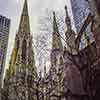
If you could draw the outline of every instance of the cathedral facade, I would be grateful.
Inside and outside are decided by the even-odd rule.
[[[15,38],[15,42],[11,57],[9,64],[9,68],[7,69],[6,74],[4,81],[4,87],[0,89],[0,100],[98,100],[100,92],[99,87],[100,78],[99,77],[100,73],[99,69],[100,63],[99,57],[100,57],[99,51],[100,47],[99,42],[100,41],[99,36],[100,29],[98,25],[100,21],[95,18],[99,19],[99,14],[95,12],[96,14],[96,18],[90,15],[86,20],[83,25],[82,29],[80,29],[80,31],[77,37],[76,38],[76,34],[72,28],[71,21],[68,13],[66,5],[65,7],[65,11],[66,15],[65,18],[65,22],[67,29],[65,33],[66,45],[63,46],[61,39],[57,22],[55,12],[53,12],[53,23],[52,44],[52,48],[50,56],[51,60],[50,59],[51,64],[48,74],[46,71],[46,66],[44,66],[44,77],[38,76],[37,71],[35,64],[34,51],[32,45],[32,36],[30,32],[30,24],[29,20],[28,9],[27,0],[25,0],[24,7],[22,13],[18,31]],[[83,32],[87,26],[89,22],[90,24],[91,22],[91,31],[93,32],[94,36],[94,40],[91,44],[90,42],[87,47],[81,50],[79,50],[80,40],[82,38]],[[91,8],[92,13],[94,9]],[[98,22],[98,24],[95,23]]]

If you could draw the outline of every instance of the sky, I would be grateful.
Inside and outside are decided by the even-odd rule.
[[[8,65],[9,61],[13,46],[14,46],[14,39],[17,32],[20,19],[20,17],[22,10],[24,2],[24,0],[0,0],[0,14],[5,16],[9,18],[10,20],[11,18],[11,24],[9,38],[8,48],[7,52],[6,65]],[[70,4],[70,0],[27,0],[28,2],[29,13],[30,19],[31,29],[31,33],[37,33],[39,32],[38,25],[38,20],[40,16],[44,14],[46,8],[47,9],[57,11],[64,10],[64,6],[67,5],[69,9],[69,13],[71,11],[70,8],[71,7]],[[33,38],[34,36],[35,35],[37,34],[33,34]]]

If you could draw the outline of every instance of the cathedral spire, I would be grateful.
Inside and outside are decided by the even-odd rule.
[[[58,52],[63,50],[63,48],[60,35],[59,32],[56,18],[55,12],[53,12],[53,27],[52,40],[52,44],[51,57],[51,64],[52,66],[56,65],[57,61],[57,59],[56,56],[60,53]]]
[[[21,17],[18,33],[19,34],[16,34],[14,47],[11,57],[8,70],[6,74],[4,85],[8,88],[7,89],[6,91],[12,91],[7,94],[8,100],[13,100],[11,99],[15,100],[15,99],[19,100],[23,100],[24,97],[24,100],[30,100],[31,97],[31,100],[36,100],[35,96],[32,94],[35,92],[34,89],[32,91],[32,88],[35,88],[32,84],[33,84],[33,81],[37,79],[37,69],[35,65],[34,52],[32,44],[32,35],[30,33],[30,27],[29,22],[28,9],[27,0],[25,0],[23,11]],[[15,90],[13,86],[14,86],[19,89],[17,90]],[[20,84],[20,86],[18,85],[16,84]],[[12,90],[13,88],[13,92]],[[11,84],[8,84],[9,83]],[[13,84],[15,85],[12,85]],[[19,91],[20,90],[22,91]]]
[[[67,27],[67,31],[71,31],[71,21],[68,14],[67,6],[65,6],[65,11],[66,15],[65,22]]]
[[[72,29],[71,22],[70,18],[68,14],[67,6],[65,6],[65,12],[66,14],[65,21],[67,29],[65,33],[67,45],[67,49],[66,47],[67,51],[68,51],[73,54],[77,53],[76,52],[75,43],[75,33]]]
[[[30,33],[30,26],[29,21],[28,8],[27,0],[25,0],[22,14],[21,13],[21,18],[18,32],[22,32],[23,34],[23,32],[26,33]]]
[[[62,49],[62,45],[60,36],[57,23],[56,18],[55,12],[53,12],[53,33],[52,37],[53,35],[52,40],[52,49]]]
[[[34,51],[32,45],[32,38],[31,34],[27,34],[30,33],[30,26],[29,22],[28,9],[27,0],[25,0],[25,1],[22,14],[21,17],[21,21],[20,21],[18,34],[16,34],[15,41],[15,43],[12,53],[9,65],[9,76],[13,74],[14,72],[15,74],[18,69],[18,72],[20,68],[24,68],[21,66],[22,67],[18,67],[20,65],[18,64],[28,65],[28,68],[31,67],[31,72],[33,76],[37,74],[36,71],[36,69],[34,57]],[[17,63],[17,67],[16,66]]]
[[[58,25],[57,24],[55,12],[53,12],[53,32],[55,32],[59,33],[58,29]]]

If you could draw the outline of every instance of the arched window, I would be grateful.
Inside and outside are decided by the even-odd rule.
[[[23,40],[22,49],[22,60],[25,61],[26,59],[26,54],[27,44],[26,40]]]

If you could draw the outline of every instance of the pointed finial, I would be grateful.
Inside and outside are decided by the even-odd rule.
[[[68,12],[67,6],[65,6],[65,14],[66,12],[65,22],[67,26],[67,30],[71,30],[71,22],[69,17]]]
[[[58,29],[58,25],[57,24],[55,12],[53,10],[53,32],[55,32],[59,33]]]
[[[55,12],[53,10],[53,14],[55,17]]]
[[[66,17],[69,17],[68,12],[67,6],[65,4],[65,7]]]
[[[65,4],[65,10],[67,10],[67,6]]]
[[[67,6],[65,4],[65,9],[66,17],[69,17],[68,14]]]

